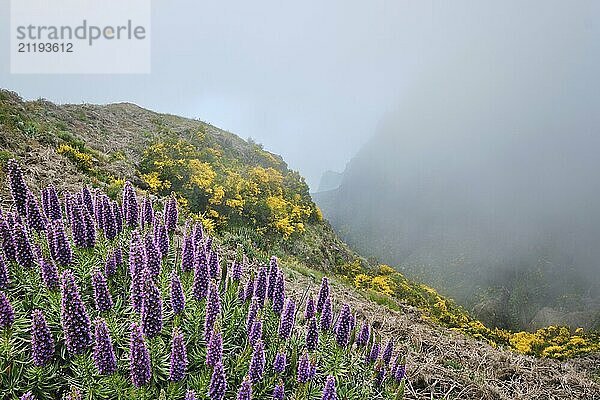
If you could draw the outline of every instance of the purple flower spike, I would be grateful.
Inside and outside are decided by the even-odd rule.
[[[291,335],[294,324],[295,318],[296,304],[292,300],[288,300],[284,311],[281,317],[278,332],[279,336],[283,339],[289,339]]]
[[[305,311],[304,315],[306,320],[310,320],[311,318],[315,316],[316,312],[315,304],[312,295],[310,295],[308,299],[305,307]]]
[[[3,251],[5,256],[8,261],[16,261],[17,250],[12,231],[12,226],[14,226],[14,223],[9,223],[8,216],[6,220],[5,218],[0,218],[0,237]]]
[[[321,330],[326,331],[330,329],[332,325],[333,317],[332,307],[330,297],[327,297],[325,300],[320,317],[320,326]]]
[[[273,299],[273,295],[276,284],[277,276],[279,271],[277,259],[275,256],[272,256],[270,260],[270,266],[267,283],[267,298],[271,300]]]
[[[243,267],[242,263],[235,261],[232,264],[232,280],[238,282],[240,281],[243,274]]]
[[[215,322],[217,318],[221,311],[221,304],[218,289],[214,283],[211,283],[208,296],[206,305],[205,320],[204,329],[205,339],[208,340],[213,330]]]
[[[210,339],[208,343],[205,364],[214,368],[217,364],[222,362],[223,354],[223,350],[222,335],[220,331],[216,331],[211,334]]]
[[[362,347],[367,345],[369,341],[370,337],[370,327],[367,321],[365,320],[362,325],[358,336],[356,342],[359,347]]]
[[[139,388],[149,383],[151,376],[151,364],[149,351],[142,335],[142,331],[138,324],[134,323],[131,325],[130,348],[130,372],[132,383]]]
[[[145,337],[152,338],[158,335],[161,331],[163,326],[162,315],[162,303],[160,291],[146,269],[144,280],[144,289],[141,312],[142,329]]]
[[[116,271],[117,264],[116,262],[115,253],[113,252],[108,255],[105,262],[105,275],[108,277],[115,275]]]
[[[61,320],[65,337],[67,348],[71,354],[80,354],[86,350],[90,345],[92,340],[91,335],[91,323],[80,295],[79,290],[74,277],[70,270],[65,270],[62,275],[61,296]]]
[[[258,301],[258,303],[261,308],[264,306],[267,290],[267,271],[266,267],[262,266],[259,270],[258,276],[257,278],[255,291],[254,293]]]
[[[26,198],[28,190],[27,184],[25,182],[22,171],[18,163],[14,159],[10,159],[7,164],[9,185],[11,194],[16,208],[19,215],[24,218],[26,217]]]
[[[165,226],[161,221],[157,219],[154,226],[154,231],[155,241],[158,245],[160,251],[163,258],[168,256],[170,244],[169,243],[169,238],[167,230]]]
[[[143,281],[143,275],[146,268],[145,252],[138,231],[133,231],[131,235],[129,258],[129,270],[131,278],[131,296],[132,308],[138,313],[141,309],[142,305],[144,284]]]
[[[20,400],[36,400],[35,396],[33,395],[31,391],[29,391],[25,393],[20,397]]]
[[[245,290],[245,300],[252,299],[254,295],[254,288],[255,286],[253,277],[250,277],[246,283]]]
[[[179,331],[178,328],[174,328],[172,342],[171,346],[170,367],[170,381],[179,381],[184,378],[188,363],[186,350],[184,340],[182,335]]]
[[[152,226],[154,221],[154,212],[152,204],[152,202],[149,197],[145,197],[142,203],[142,209],[141,222],[143,230],[146,226]]]
[[[86,248],[88,243],[87,234],[87,230],[83,216],[82,207],[77,203],[72,206],[71,215],[71,229],[74,242],[77,247],[82,248]]]
[[[382,358],[383,362],[386,367],[388,366],[391,360],[394,347],[394,344],[392,339],[388,340],[388,341],[383,353]]]
[[[59,265],[63,266],[67,266],[71,264],[72,260],[72,252],[71,247],[66,235],[64,226],[62,220],[55,220],[52,224],[52,246],[51,246],[54,250],[54,254],[55,260]]]
[[[285,391],[283,382],[274,387],[273,394],[273,399],[276,400],[283,400]]]
[[[115,225],[117,233],[121,233],[123,230],[123,216],[121,208],[117,202],[113,200],[112,204],[112,208],[115,220]]]
[[[248,311],[246,323],[246,329],[249,334],[251,330],[258,313],[259,308],[258,305],[257,298],[253,297],[250,305]]]
[[[125,221],[129,227],[134,228],[138,226],[139,222],[139,207],[136,194],[134,189],[131,183],[127,181],[124,186],[123,199],[123,209],[124,213]]]
[[[341,347],[346,347],[348,344],[350,334],[351,322],[352,316],[350,308],[348,304],[344,304],[340,313],[338,317],[335,332],[336,343]]]
[[[59,198],[56,190],[54,186],[50,184],[42,193],[42,204],[44,212],[46,216],[49,220],[61,219],[62,217],[61,206]]]
[[[297,381],[302,384],[307,383],[311,379],[312,371],[312,366],[307,353],[304,353],[298,362],[297,371]]]
[[[221,272],[220,262],[217,254],[215,250],[210,252],[209,263],[209,270],[211,278],[217,280],[220,278]]]
[[[115,215],[113,209],[110,204],[110,201],[107,196],[104,196],[102,202],[103,200],[103,212],[101,218],[103,222],[104,235],[108,240],[112,240],[116,237],[118,232],[117,227],[117,223]]]
[[[185,399],[183,400],[196,400],[196,395],[194,391],[192,390],[187,390],[186,394],[185,395]]]
[[[379,355],[380,351],[380,343],[378,342],[374,343],[373,344],[370,351],[367,356],[367,361],[370,362],[375,362],[377,359]]]
[[[237,395],[237,400],[251,400],[252,398],[252,385],[248,378],[249,377],[245,378],[241,385]]]
[[[91,214],[84,206],[83,211],[83,218],[86,235],[86,248],[91,248],[95,247],[96,241],[96,230],[95,223],[92,212]]]
[[[166,227],[168,232],[174,232],[178,221],[178,210],[176,198],[172,197],[167,200],[164,211],[164,218]]]
[[[1,253],[0,254],[0,290],[7,288],[10,282],[7,266]]]
[[[249,369],[249,378],[253,384],[259,383],[262,378],[264,373],[265,364],[265,360],[264,345],[262,341],[263,340],[259,340],[254,347]]]
[[[283,312],[285,297],[285,282],[283,272],[279,270],[276,282],[276,284],[273,295],[273,299],[272,308],[275,313],[279,315]]]
[[[185,304],[185,299],[183,290],[181,282],[179,277],[175,271],[171,272],[170,291],[170,304],[174,314],[179,314],[184,310]]]
[[[42,279],[44,283],[49,290],[54,290],[58,288],[60,283],[59,273],[57,268],[55,264],[52,260],[48,261],[43,258],[39,258],[40,270]]]
[[[329,297],[330,290],[329,285],[329,281],[327,277],[323,277],[322,280],[317,303],[316,308],[317,313],[321,313],[325,304],[326,299]]]
[[[26,230],[22,225],[17,223],[14,227],[15,238],[16,248],[16,258],[19,264],[25,268],[32,268],[36,266],[34,261],[35,257],[33,251],[29,237]]]
[[[45,366],[51,359],[55,353],[54,341],[49,328],[41,311],[36,309],[32,314],[31,341],[32,360],[36,366]]]
[[[280,374],[284,372],[287,364],[286,355],[284,352],[279,352],[276,356],[273,363],[273,368],[274,372]]]
[[[195,258],[194,245],[192,237],[186,235],[183,240],[181,262],[181,269],[183,273],[190,271],[194,268]]]
[[[318,342],[318,329],[316,320],[314,316],[308,321],[308,327],[306,337],[306,346],[309,351],[313,351],[317,348]]]
[[[262,335],[263,327],[262,322],[259,318],[253,322],[252,326],[248,335],[249,342],[254,347],[257,342],[257,341],[262,339]]]
[[[192,234],[195,247],[196,246],[198,246],[202,240],[204,236],[202,225],[200,222],[196,222],[194,225]]]
[[[222,363],[216,363],[218,364],[214,367],[209,389],[209,398],[212,400],[222,400],[225,394],[227,386],[225,372]]]
[[[152,235],[146,235],[144,243],[145,247],[146,263],[146,267],[152,278],[156,277],[161,273],[162,258],[158,248],[155,243],[154,239]]]
[[[406,374],[406,366],[403,364],[398,364],[396,367],[395,373],[394,376],[395,380],[400,383],[404,378]],[[400,363],[403,361],[399,361]]]
[[[87,186],[84,186],[81,192],[83,203],[83,204],[88,212],[88,213],[93,214],[94,212],[94,205],[93,196],[91,192]]]
[[[337,400],[337,397],[335,383],[335,379],[333,376],[329,375],[326,380],[322,395],[322,400]]]
[[[203,257],[198,257],[197,261],[194,268],[194,276],[192,290],[193,295],[195,299],[199,301],[206,297],[208,293],[209,281],[209,275],[207,267]]]
[[[100,312],[106,311],[112,308],[113,304],[113,301],[107,285],[106,279],[102,273],[98,270],[95,270],[92,274],[92,283],[94,294],[94,298],[97,310]]]
[[[117,371],[117,364],[112,341],[108,328],[104,320],[99,318],[95,320],[95,342],[93,350],[93,360],[100,375],[110,375]]]
[[[117,246],[114,250],[114,254],[115,262],[116,266],[121,266],[123,263],[123,257],[122,250],[120,246]]]
[[[30,228],[38,232],[45,231],[46,229],[46,222],[45,217],[42,212],[40,208],[39,204],[36,198],[32,192],[28,191],[26,201],[26,206],[27,222]]]

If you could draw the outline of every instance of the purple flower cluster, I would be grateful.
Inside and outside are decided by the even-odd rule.
[[[141,223],[142,229],[148,226],[152,226],[154,222],[154,212],[152,202],[149,197],[145,197],[142,202]]]
[[[311,318],[315,317],[316,313],[315,303],[314,302],[313,297],[314,296],[310,295],[306,303],[304,316],[306,320],[310,320]]]
[[[140,312],[142,306],[143,296],[143,288],[144,284],[143,280],[143,276],[146,266],[145,252],[138,232],[133,230],[131,237],[129,253],[129,270],[131,278],[131,287],[130,291],[132,307],[136,312]]]
[[[244,293],[245,300],[251,299],[254,295],[255,284],[254,279],[253,277],[249,277],[248,281],[246,283]]]
[[[336,326],[335,331],[335,335],[336,343],[340,346],[345,348],[348,344],[351,327],[352,316],[350,308],[348,304],[344,304],[340,313],[338,317]]]
[[[375,344],[374,342],[369,353],[367,354],[366,359],[369,362],[375,362],[379,356],[380,350],[380,344],[381,343],[377,342]]]
[[[8,270],[5,260],[4,262],[4,258],[0,252],[0,290],[7,288],[10,282],[9,276],[8,274]]]
[[[260,319],[256,319],[253,323],[251,328],[248,334],[249,343],[254,347],[257,342],[257,341],[262,339],[263,325],[261,320]]]
[[[64,225],[62,220],[54,220],[51,224],[51,235],[48,237],[51,253],[55,261],[62,266],[67,266],[71,264],[72,260],[72,250],[66,234]]]
[[[286,355],[284,352],[279,352],[275,357],[273,364],[273,369],[275,373],[279,373],[280,374],[284,372],[287,364]]]
[[[356,342],[359,347],[363,347],[367,345],[370,339],[370,327],[367,321],[365,320],[362,325],[360,331],[356,340]]]
[[[265,365],[265,358],[264,345],[262,340],[258,340],[254,346],[248,374],[251,381],[254,384],[258,383],[262,378],[264,373]]]
[[[99,312],[103,312],[111,309],[113,305],[113,301],[110,293],[108,287],[105,276],[97,268],[92,274],[92,283],[96,307]]]
[[[216,331],[211,334],[210,339],[207,346],[206,357],[205,361],[207,366],[215,367],[218,363],[222,362],[223,350],[222,335],[220,331]]]
[[[324,302],[320,316],[320,326],[321,330],[326,331],[330,329],[332,325],[333,319],[333,314],[331,302],[330,297],[327,297]]]
[[[42,366],[47,364],[54,355],[55,350],[54,341],[47,323],[41,311],[36,309],[32,314],[31,339],[31,350],[33,363],[37,366]]]
[[[207,300],[206,307],[205,317],[204,330],[205,339],[208,340],[212,332],[217,318],[221,311],[221,306],[220,297],[218,289],[214,283],[211,283]]]
[[[111,337],[110,336],[108,328],[104,320],[100,319],[95,319],[95,342],[93,350],[93,357],[94,363],[100,375],[109,375],[117,371],[117,364]]]
[[[117,263],[116,260],[115,252],[114,251],[110,253],[109,253],[107,257],[105,262],[105,266],[104,270],[107,277],[110,277],[116,274]]]
[[[182,248],[181,263],[181,269],[184,273],[193,270],[195,261],[194,242],[192,236],[186,235],[183,240]]]
[[[67,348],[71,354],[79,354],[86,350],[91,344],[91,323],[80,295],[79,290],[74,277],[70,269],[63,272],[61,281],[61,319]]]
[[[19,264],[25,268],[32,268],[36,266],[34,261],[35,257],[33,251],[30,240],[25,227],[18,223],[17,222],[14,226],[15,243],[16,253],[16,259]]]
[[[194,270],[194,274],[192,292],[194,297],[199,301],[206,297],[208,293],[209,283],[209,275],[206,262],[203,254],[200,250],[195,263]]]
[[[281,317],[278,332],[279,336],[283,339],[289,339],[291,335],[295,320],[296,303],[291,300],[288,300],[284,311]]]
[[[184,400],[196,400],[196,395],[194,391],[192,390],[187,390],[185,396]]]
[[[275,256],[272,256],[270,260],[270,265],[268,277],[267,290],[267,298],[271,300],[273,299],[273,295],[279,270],[277,259]]]
[[[283,400],[285,395],[285,392],[284,385],[282,382],[274,387],[273,394],[273,399],[276,400]]]
[[[326,382],[324,387],[321,400],[337,400],[336,388],[335,383],[335,379],[333,376],[329,375],[330,376],[327,376]]]
[[[28,190],[26,198],[26,205],[27,223],[30,228],[38,232],[45,231],[46,229],[46,220],[44,215],[41,210],[38,202],[34,194]]]
[[[160,274],[161,270],[162,261],[162,257],[158,248],[152,235],[146,235],[144,242],[145,247],[146,263],[146,267],[151,277],[154,278]]]
[[[27,185],[25,182],[22,171],[16,160],[10,159],[7,164],[9,185],[12,198],[18,213],[22,217],[26,217],[26,200],[28,189]]]
[[[285,299],[285,282],[283,272],[279,270],[277,277],[273,295],[272,307],[272,311],[279,315],[283,312]]]
[[[239,282],[240,281],[243,274],[243,264],[239,262],[235,261],[232,264],[232,279],[237,282]]]
[[[209,398],[212,400],[223,400],[227,387],[225,372],[221,361],[214,367],[209,388]]]
[[[297,381],[302,384],[306,383],[314,377],[316,373],[316,365],[312,362],[310,360],[307,353],[304,353],[300,359],[298,363],[297,372]]]
[[[306,338],[306,347],[309,351],[313,351],[317,348],[318,342],[318,329],[316,319],[313,315],[310,319],[308,323]]]
[[[42,207],[46,216],[50,220],[62,219],[62,214],[60,201],[58,195],[54,186],[50,185],[42,191]]]
[[[149,351],[143,337],[141,327],[136,323],[131,324],[130,347],[130,352],[129,356],[130,364],[130,374],[132,383],[139,388],[149,383],[151,376],[151,364]]]
[[[177,225],[178,219],[178,210],[176,198],[172,197],[167,200],[165,205],[164,212],[164,220],[167,231],[171,233],[174,232]]]
[[[170,287],[170,304],[174,314],[178,314],[182,312],[185,306],[185,299],[183,290],[181,282],[179,277],[175,271],[171,272]]]
[[[169,252],[169,248],[170,246],[169,241],[169,237],[165,225],[157,217],[154,226],[154,230],[153,232],[155,240],[159,248],[161,254],[163,258],[167,256]]]
[[[261,308],[263,307],[265,302],[267,291],[267,271],[266,267],[262,266],[259,270],[258,275],[256,282],[256,286],[254,292],[254,294],[257,299],[258,303]]]
[[[144,281],[144,289],[142,297],[141,318],[143,332],[145,337],[152,338],[158,335],[161,331],[163,326],[162,313],[162,301],[160,291],[146,269]]]
[[[12,217],[12,214],[7,214],[6,219],[0,217],[0,238],[2,246],[3,251],[5,256],[8,261],[15,261],[17,252],[16,248],[16,244],[14,240],[12,229],[14,225],[14,221],[11,221]]]
[[[170,366],[169,379],[172,381],[179,381],[184,378],[187,367],[188,360],[187,359],[187,354],[184,341],[183,336],[176,327],[175,329],[174,327],[171,347]]]
[[[219,280],[221,274],[221,270],[219,258],[217,252],[212,250],[208,253],[210,253],[209,257],[209,261],[208,263],[210,276],[212,279]]]
[[[131,183],[127,181],[124,186],[123,195],[123,212],[125,221],[129,227],[134,228],[138,227],[139,219],[139,207],[136,194],[134,189]]]
[[[36,400],[35,396],[33,395],[31,391],[29,391],[25,393],[20,397],[20,400]]]
[[[255,297],[253,297],[249,306],[248,311],[246,322],[246,330],[249,334],[251,330],[258,313],[259,308],[257,300]]]
[[[329,298],[330,289],[329,286],[329,282],[327,277],[323,277],[322,280],[318,298],[316,308],[317,313],[322,313],[325,302],[327,298]]]
[[[393,339],[389,339],[382,355],[382,359],[386,367],[388,366],[391,360],[394,347]]]
[[[52,260],[47,260],[43,258],[39,258],[40,270],[41,276],[44,283],[49,290],[54,290],[58,288],[60,283],[59,273],[57,268],[55,264]]]
[[[252,384],[248,378],[245,378],[242,383],[238,392],[237,396],[237,400],[251,400],[252,398]]]

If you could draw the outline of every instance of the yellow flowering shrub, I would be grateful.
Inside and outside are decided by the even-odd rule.
[[[79,149],[75,148],[68,144],[61,144],[56,149],[57,153],[65,156],[71,160],[77,167],[83,171],[88,171],[92,170],[93,166],[93,160],[91,155],[80,151]]]

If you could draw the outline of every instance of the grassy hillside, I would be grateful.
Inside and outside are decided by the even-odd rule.
[[[502,389],[495,370],[481,376],[473,373],[478,361],[473,350],[482,347],[499,359],[498,369],[504,363],[528,360],[501,349],[510,348],[532,355],[565,358],[598,350],[598,337],[590,333],[572,332],[556,327],[533,333],[513,333],[486,327],[448,299],[441,296],[433,289],[410,281],[392,269],[366,260],[353,252],[336,236],[310,198],[304,181],[297,173],[289,170],[281,158],[235,136],[203,122],[151,112],[130,104],[94,105],[56,105],[45,101],[23,102],[13,92],[1,91],[0,96],[0,174],[9,158],[18,158],[25,171],[29,185],[36,194],[47,184],[53,184],[62,191],[79,191],[84,183],[102,189],[110,198],[120,200],[125,180],[133,182],[142,198],[148,196],[157,207],[162,207],[166,195],[176,197],[183,213],[200,222],[227,254],[245,253],[252,261],[267,262],[271,254],[279,257],[289,278],[303,281],[291,291],[300,301],[305,297],[307,283],[301,276],[314,283],[325,272],[333,278],[346,297],[351,292],[358,312],[387,327],[382,337],[395,330],[383,315],[395,315],[399,324],[407,323],[395,311],[408,314],[418,333],[433,342],[440,335],[456,340],[466,340],[460,336],[453,336],[444,326],[482,341],[468,340],[458,356],[449,358],[437,348],[424,347],[407,338],[402,342],[408,356],[418,360],[434,351],[436,368],[430,369],[421,364],[414,370],[414,380],[409,389],[414,396],[430,393],[441,395],[451,390],[453,379],[464,389],[480,379],[479,389],[469,390],[473,398],[481,398],[482,393],[515,393],[515,387]],[[578,382],[572,393],[586,393],[591,382],[595,354],[590,360],[581,359],[575,364],[549,364],[526,361],[542,369],[552,365],[559,369],[568,368]],[[8,208],[11,203],[9,193],[2,187],[2,202]],[[434,383],[433,370],[446,384]],[[471,352],[465,364],[457,360]],[[555,378],[545,375],[549,382]],[[529,382],[529,375],[521,382]]]

